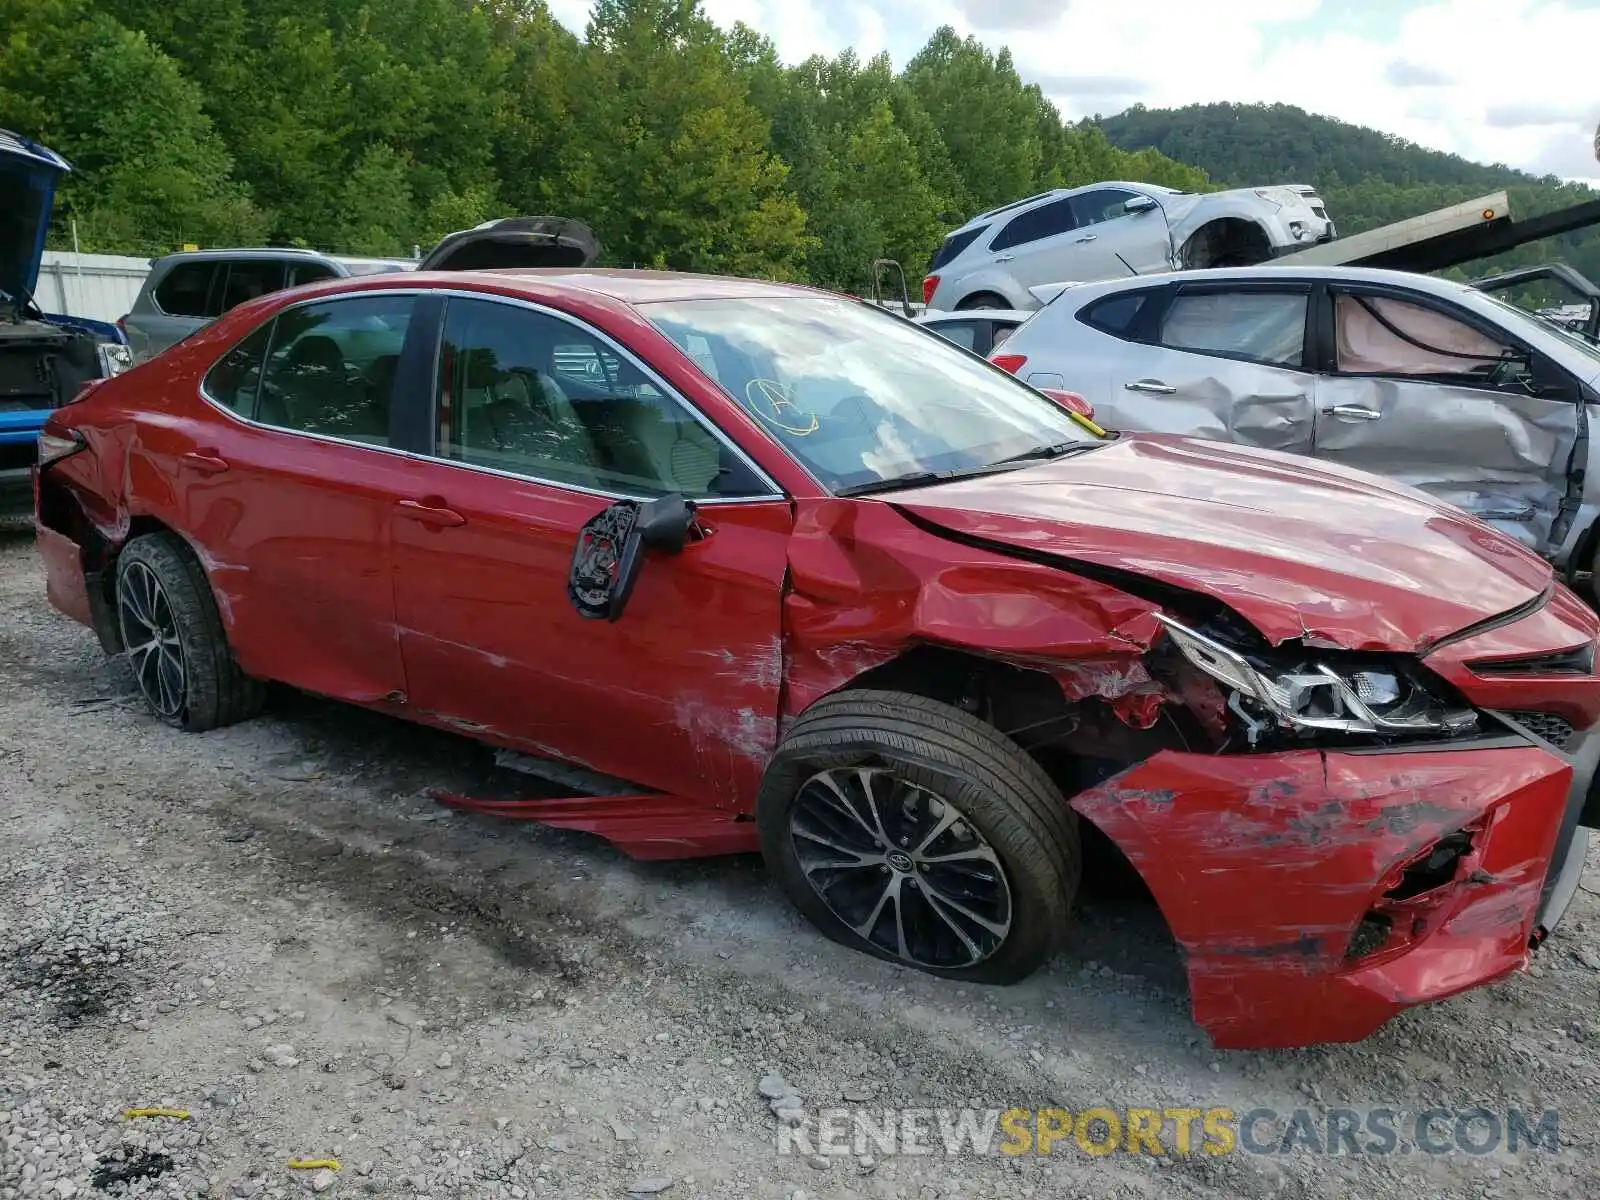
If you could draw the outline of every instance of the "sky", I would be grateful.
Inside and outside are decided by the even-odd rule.
[[[770,37],[786,63],[853,47],[863,60],[887,49],[899,69],[940,25],[948,24],[996,49],[1008,45],[1024,81],[1038,83],[1068,119],[1117,112],[1137,102],[1158,108],[1217,101],[1284,102],[1486,163],[1501,162],[1534,172],[1600,184],[1595,142],[1600,116],[1600,0],[961,0],[702,0],[706,13],[725,29],[740,20]],[[589,12],[588,0],[550,0],[556,17],[581,34]]]

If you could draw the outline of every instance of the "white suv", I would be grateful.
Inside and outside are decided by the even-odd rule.
[[[945,238],[922,285],[925,303],[935,309],[1037,308],[1041,300],[1030,288],[1061,280],[1092,281],[1190,268],[1253,265],[1337,236],[1321,199],[1305,184],[1192,194],[1148,184],[1110,182],[1048,192],[983,213]]]

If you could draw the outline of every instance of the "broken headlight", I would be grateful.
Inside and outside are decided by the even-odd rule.
[[[1185,659],[1229,689],[1228,708],[1240,719],[1252,746],[1273,727],[1302,731],[1389,735],[1457,735],[1476,727],[1477,715],[1469,708],[1452,707],[1431,695],[1412,678],[1389,665],[1341,666],[1338,657],[1315,659],[1279,669],[1260,663],[1163,615],[1156,614]]]
[[[108,342],[101,342],[96,346],[102,378],[111,378],[131,368],[134,364],[130,348],[123,344]]]

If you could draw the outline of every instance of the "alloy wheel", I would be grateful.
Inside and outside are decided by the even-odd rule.
[[[790,811],[790,831],[796,856],[809,885],[837,917],[856,934],[888,954],[923,968],[960,969],[980,963],[1000,949],[1011,930],[1012,899],[1003,864],[987,840],[950,801],[884,768],[851,767],[820,771],[801,785]]]
[[[181,714],[187,697],[187,679],[184,655],[173,610],[165,589],[154,571],[143,562],[136,561],[127,564],[118,576],[117,593],[120,628],[128,660],[146,700],[159,716],[172,721]]]

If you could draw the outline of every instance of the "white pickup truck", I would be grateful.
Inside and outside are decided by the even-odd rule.
[[[923,283],[923,299],[930,309],[1037,308],[1029,287],[1060,280],[1089,281],[1191,268],[1253,265],[1333,239],[1337,232],[1314,188],[1297,184],[1193,194],[1141,183],[1104,182],[1073,189],[1057,189],[983,213],[945,238]]]

